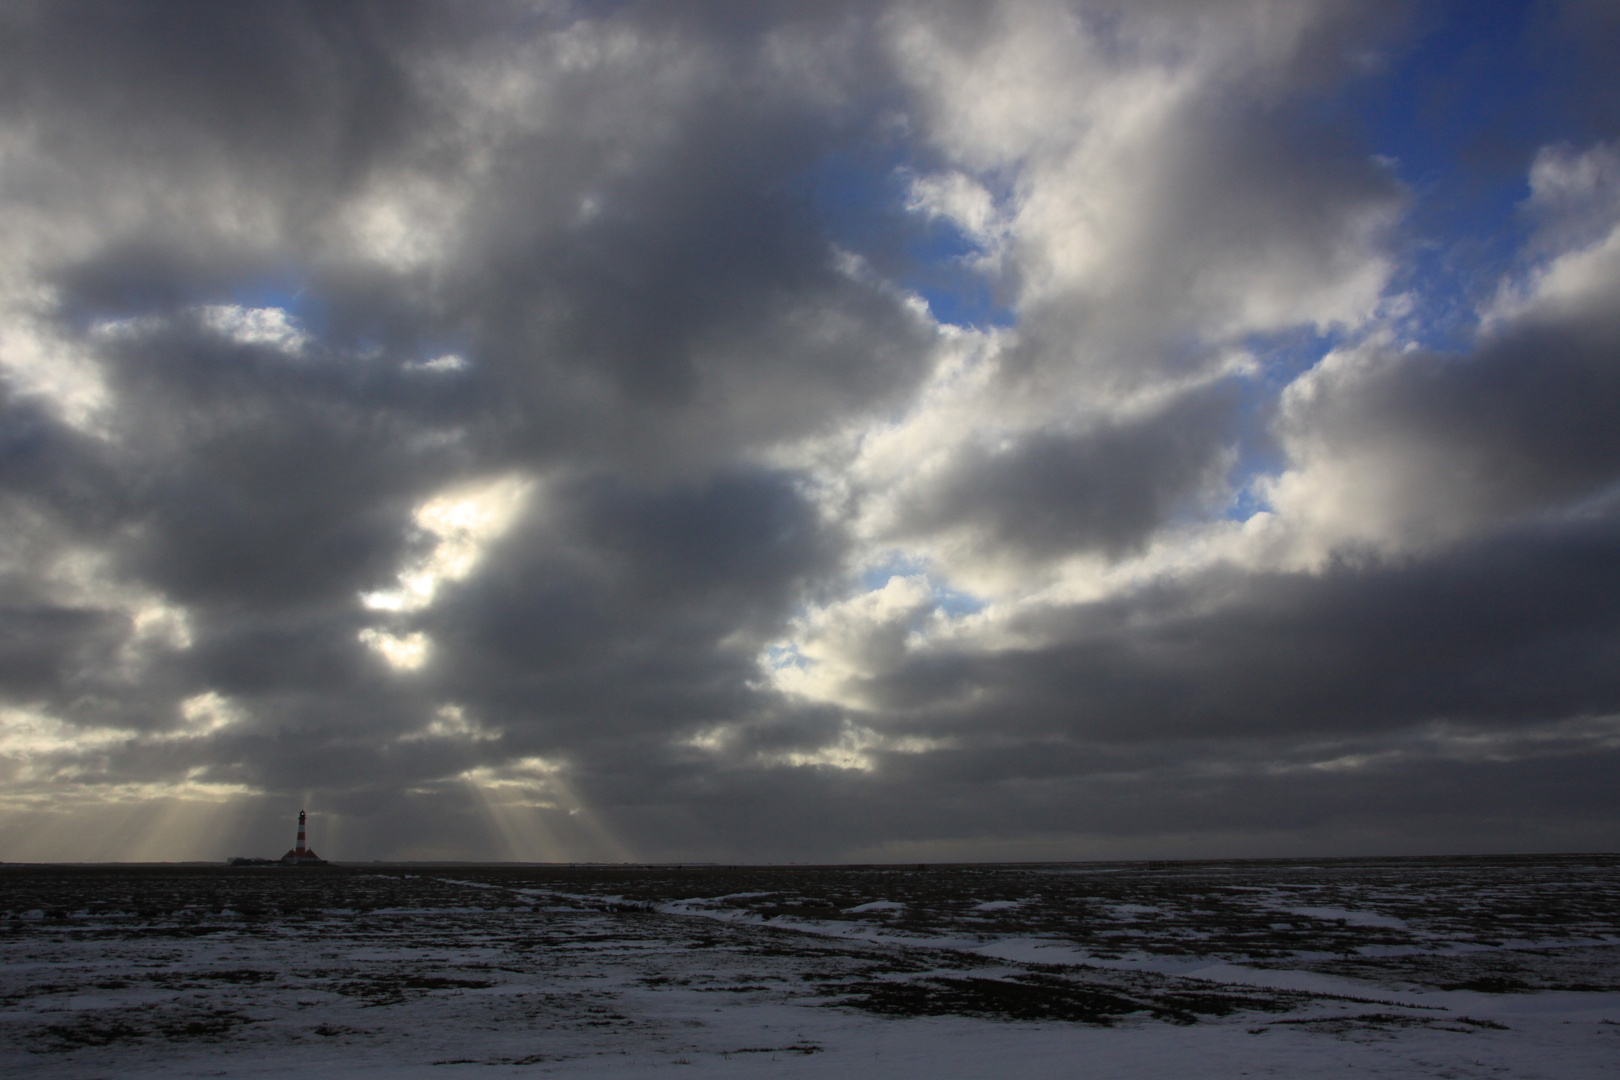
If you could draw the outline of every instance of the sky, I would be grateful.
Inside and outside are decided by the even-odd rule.
[[[281,854],[306,808],[312,847],[328,859],[833,862],[1236,857],[1616,850],[1620,838],[1620,53],[1620,6],[1600,0],[1506,3],[1313,0],[795,0],[163,3],[14,0],[0,7],[0,860],[178,860]]]

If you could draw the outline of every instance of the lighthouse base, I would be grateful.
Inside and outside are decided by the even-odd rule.
[[[324,865],[327,861],[320,858],[310,849],[305,849],[301,851],[294,849],[287,852],[278,862],[282,865]]]

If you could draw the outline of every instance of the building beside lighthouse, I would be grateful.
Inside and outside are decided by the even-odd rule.
[[[296,846],[285,854],[279,861],[281,865],[303,865],[324,864],[325,860],[318,857],[314,851],[307,846],[306,837],[306,812],[301,810],[298,817],[298,825]]]

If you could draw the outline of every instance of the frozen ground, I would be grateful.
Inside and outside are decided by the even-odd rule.
[[[1593,857],[838,868],[375,866],[294,869],[197,867],[0,867],[0,1069],[9,1077],[265,1076],[344,1077],[654,1076],[1019,1077],[1315,1076],[1612,1078],[1620,1061],[1620,856]]]

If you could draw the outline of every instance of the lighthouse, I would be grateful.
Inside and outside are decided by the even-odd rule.
[[[303,809],[299,811],[296,846],[285,854],[279,861],[282,865],[324,864],[325,860],[319,858],[314,851],[307,847],[306,832],[306,813]]]

